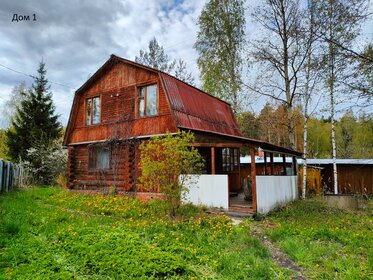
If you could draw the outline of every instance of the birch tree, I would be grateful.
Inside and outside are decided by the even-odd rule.
[[[260,6],[256,8],[252,16],[256,22],[260,24],[265,33],[262,38],[253,42],[251,54],[260,69],[255,85],[248,85],[249,89],[283,104],[286,110],[287,128],[290,148],[296,149],[295,126],[293,114],[296,100],[299,99],[299,86],[300,73],[308,55],[308,44],[307,39],[303,36],[301,27],[303,19],[303,12],[300,7],[299,2],[295,0],[266,0]]]
[[[315,88],[320,81],[320,74],[321,70],[317,56],[317,40],[316,32],[318,31],[318,27],[315,23],[315,9],[314,5],[315,0],[308,0],[306,10],[306,19],[303,28],[304,37],[307,38],[307,51],[306,61],[303,69],[304,73],[304,83],[301,100],[302,100],[303,116],[303,175],[302,198],[306,199],[307,183],[307,169],[308,147],[308,121],[315,110],[318,103],[314,104],[313,110],[310,111],[310,103],[315,94]]]
[[[243,0],[210,0],[204,7],[198,20],[199,32],[194,48],[198,51],[199,55],[197,62],[199,69],[201,73],[202,87],[205,91],[232,104],[235,111],[239,111],[241,103],[240,95],[242,87],[242,79],[241,75],[243,62],[242,53],[245,41],[245,13]]]
[[[3,121],[2,126],[7,127],[9,127],[11,123],[13,118],[16,116],[17,108],[21,106],[22,101],[24,100],[28,90],[29,90],[26,86],[25,82],[22,82],[22,83],[16,86],[14,86],[12,90],[9,98],[4,104],[2,107],[2,113]]]
[[[332,151],[333,167],[334,193],[338,194],[338,181],[336,160],[337,156],[336,152],[335,123],[335,110],[337,94],[343,90],[344,80],[346,76],[346,70],[352,70],[349,67],[351,51],[353,43],[360,31],[361,25],[366,18],[366,13],[369,1],[365,0],[325,0],[318,1],[316,7],[318,16],[317,23],[320,27],[317,35],[319,39],[324,45],[324,56],[326,71],[327,75],[325,81],[329,94],[329,105],[331,124],[331,133]]]

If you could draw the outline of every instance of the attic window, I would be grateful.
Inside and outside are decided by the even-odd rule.
[[[86,106],[86,124],[89,125],[99,124],[100,122],[100,97],[95,97],[87,99]]]
[[[157,103],[158,103],[157,86],[155,83],[154,85],[144,86],[145,87],[140,87],[138,91],[138,116],[141,118],[145,117],[154,116],[158,114]]]

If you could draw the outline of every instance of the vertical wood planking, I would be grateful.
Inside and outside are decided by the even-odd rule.
[[[215,161],[215,147],[211,147],[211,173],[213,176],[216,172]]]
[[[274,162],[274,157],[272,152],[270,152],[270,167],[271,173],[270,175],[273,175],[271,176],[275,175]]]
[[[252,189],[252,206],[254,211],[256,212],[257,210],[257,201],[256,182],[256,171],[255,154],[255,150],[252,146],[250,149],[251,161],[251,171]]]
[[[6,163],[6,168],[5,183],[5,191],[7,192],[9,191],[10,179],[10,175],[11,163],[9,162]]]

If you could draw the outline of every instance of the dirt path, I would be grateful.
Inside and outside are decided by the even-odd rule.
[[[260,239],[268,250],[272,258],[276,264],[283,268],[288,269],[294,271],[296,275],[295,279],[304,280],[309,279],[303,275],[303,269],[297,265],[297,263],[292,260],[284,253],[280,249],[280,248],[265,235],[265,230],[269,228],[275,226],[268,223],[264,223],[263,225],[258,225],[260,224],[250,226],[250,234]],[[243,219],[231,218],[234,225],[239,224]]]

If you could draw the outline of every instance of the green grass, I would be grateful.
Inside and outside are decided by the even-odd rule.
[[[279,244],[280,248],[294,260],[304,269],[307,276],[312,279],[373,279],[373,221],[371,212],[365,211],[347,211],[329,207],[324,204],[320,199],[312,199],[314,200],[297,201],[279,211],[274,212],[269,215],[264,222],[257,222],[268,225],[266,233],[271,239]]]
[[[188,205],[180,210],[176,219],[170,219],[163,203],[158,201],[146,203],[127,197],[73,194],[57,188],[41,187],[0,195],[0,279],[159,279],[289,279],[291,272],[280,268],[272,262],[268,252],[259,240],[250,236],[247,231],[247,225],[233,226],[228,218],[224,216],[207,215],[201,209]]]

